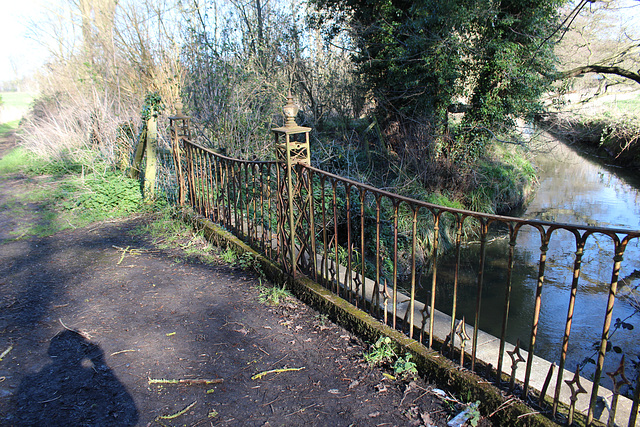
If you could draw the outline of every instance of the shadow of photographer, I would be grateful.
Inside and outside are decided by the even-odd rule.
[[[15,416],[14,420],[16,425],[60,426],[134,426],[138,419],[138,413],[133,399],[105,362],[103,353],[99,346],[90,342],[78,333],[71,330],[64,330],[52,338],[47,352],[53,361],[37,373],[24,378],[15,397]]]

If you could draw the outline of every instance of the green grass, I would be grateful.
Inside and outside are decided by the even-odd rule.
[[[169,206],[155,206],[156,211],[153,219],[133,232],[135,234],[141,236],[150,236],[156,247],[162,250],[181,249],[184,254],[184,258],[212,265],[220,263],[221,256],[219,254],[219,250],[213,246],[204,237],[202,232],[194,232],[193,228],[182,220],[180,218],[175,209]],[[183,258],[175,258],[176,263],[183,262]]]
[[[32,93],[22,92],[0,92],[0,96],[3,102],[3,107],[12,107],[24,109],[28,109],[36,95]]]
[[[640,95],[635,96],[637,97],[631,99],[625,100],[621,100],[610,102],[606,102],[605,105],[610,108],[619,112],[628,113],[640,113]]]
[[[26,169],[31,162],[31,157],[29,153],[22,148],[15,148],[3,156],[0,160],[0,175],[4,174],[15,173],[20,172]]]
[[[0,176],[17,173],[27,175],[19,192],[6,193],[5,202],[2,208],[20,225],[11,232],[17,239],[26,236],[46,236],[65,229],[81,227],[100,221],[124,217],[137,213],[148,212],[151,207],[143,202],[139,182],[125,177],[107,168],[95,167],[100,173],[71,160],[49,160],[37,157],[21,147],[12,150],[0,159]]]
[[[9,133],[17,130],[19,124],[19,120],[9,121],[11,122],[1,123],[0,126],[0,137],[3,137],[8,135]]]
[[[279,305],[281,301],[291,298],[291,293],[283,286],[279,287],[280,286],[258,286],[259,294],[259,301],[264,304],[271,305]]]
[[[50,175],[58,177],[70,174],[78,174],[83,172],[83,168],[80,163],[67,159],[56,159],[52,160],[38,157],[21,147],[17,147],[4,155],[0,161],[0,174],[15,173],[20,172],[32,177],[43,175]]]

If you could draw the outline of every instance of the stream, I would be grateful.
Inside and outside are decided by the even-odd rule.
[[[626,173],[623,169],[603,165],[602,160],[545,134],[545,149],[533,160],[539,171],[539,188],[525,210],[513,216],[580,225],[589,225],[636,230],[640,229],[640,178]],[[583,260],[570,339],[566,368],[572,370],[584,360],[595,356],[593,344],[601,338],[613,263],[613,242],[603,234],[588,239]],[[547,259],[542,297],[542,305],[535,354],[550,361],[559,362],[563,335],[567,315],[576,247],[573,235],[561,230],[564,235],[552,237]],[[619,352],[626,354],[628,378],[635,377],[629,368],[629,361],[637,361],[640,354],[640,313],[640,291],[640,248],[637,238],[626,248],[612,320],[621,319],[627,325],[618,328],[610,340],[615,348],[606,355],[605,372],[615,370],[620,360]],[[541,241],[539,233],[531,227],[523,227],[517,241],[507,340],[514,344],[518,338],[527,350],[533,316]],[[480,329],[499,337],[501,332],[505,292],[508,238],[495,238],[488,244],[480,320]],[[479,248],[477,244],[463,248],[459,284],[458,319],[465,315],[467,323],[473,323],[476,301]],[[452,260],[439,260],[436,306],[441,310],[451,314],[451,302]],[[423,299],[430,288],[431,277],[427,275],[420,277]],[[593,364],[587,363],[582,372],[587,378],[593,371]],[[504,235],[504,229],[495,231],[494,236]]]

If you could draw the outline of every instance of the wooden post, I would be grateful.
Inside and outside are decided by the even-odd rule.
[[[146,145],[146,156],[147,156],[144,180],[144,199],[148,202],[154,200],[155,196],[155,188],[157,168],[157,150],[158,146],[157,135],[157,118],[152,113],[147,120]]]
[[[140,175],[141,167],[144,154],[146,146],[146,123],[143,123],[143,127],[140,132],[133,161],[128,173],[128,177],[132,179],[139,179]]]

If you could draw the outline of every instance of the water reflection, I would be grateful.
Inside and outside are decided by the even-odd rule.
[[[615,174],[584,154],[556,141],[549,141],[548,151],[535,159],[540,171],[540,186],[523,217],[571,224],[607,226],[628,229],[640,229],[639,181],[631,177]],[[588,237],[582,260],[566,366],[570,371],[594,353],[593,344],[600,341],[613,269],[615,244],[609,236],[597,234]],[[577,244],[573,234],[562,229],[553,232],[548,249],[541,297],[542,303],[535,353],[551,361],[559,361],[570,298]],[[526,349],[532,324],[542,240],[540,233],[535,227],[525,226],[518,233],[512,278],[511,305],[506,339],[513,344],[518,338]],[[505,301],[509,244],[507,228],[496,224],[491,231],[487,247],[480,321],[480,328],[496,336],[501,334]],[[625,252],[618,295],[613,312],[613,321],[624,318],[634,329],[620,329],[610,340],[627,355],[627,360],[636,360],[640,352],[637,331],[640,325],[636,287],[640,284],[640,250],[637,239],[630,243]],[[478,244],[471,244],[462,249],[459,276],[457,318],[464,317],[471,324],[475,313],[480,254]],[[452,285],[454,281],[455,258],[453,253],[438,260],[437,308],[450,314],[452,310]],[[427,300],[431,284],[431,275],[420,278],[420,299]],[[611,353],[607,358],[605,370],[614,370],[621,358]],[[583,372],[587,376],[594,371],[589,364]]]

